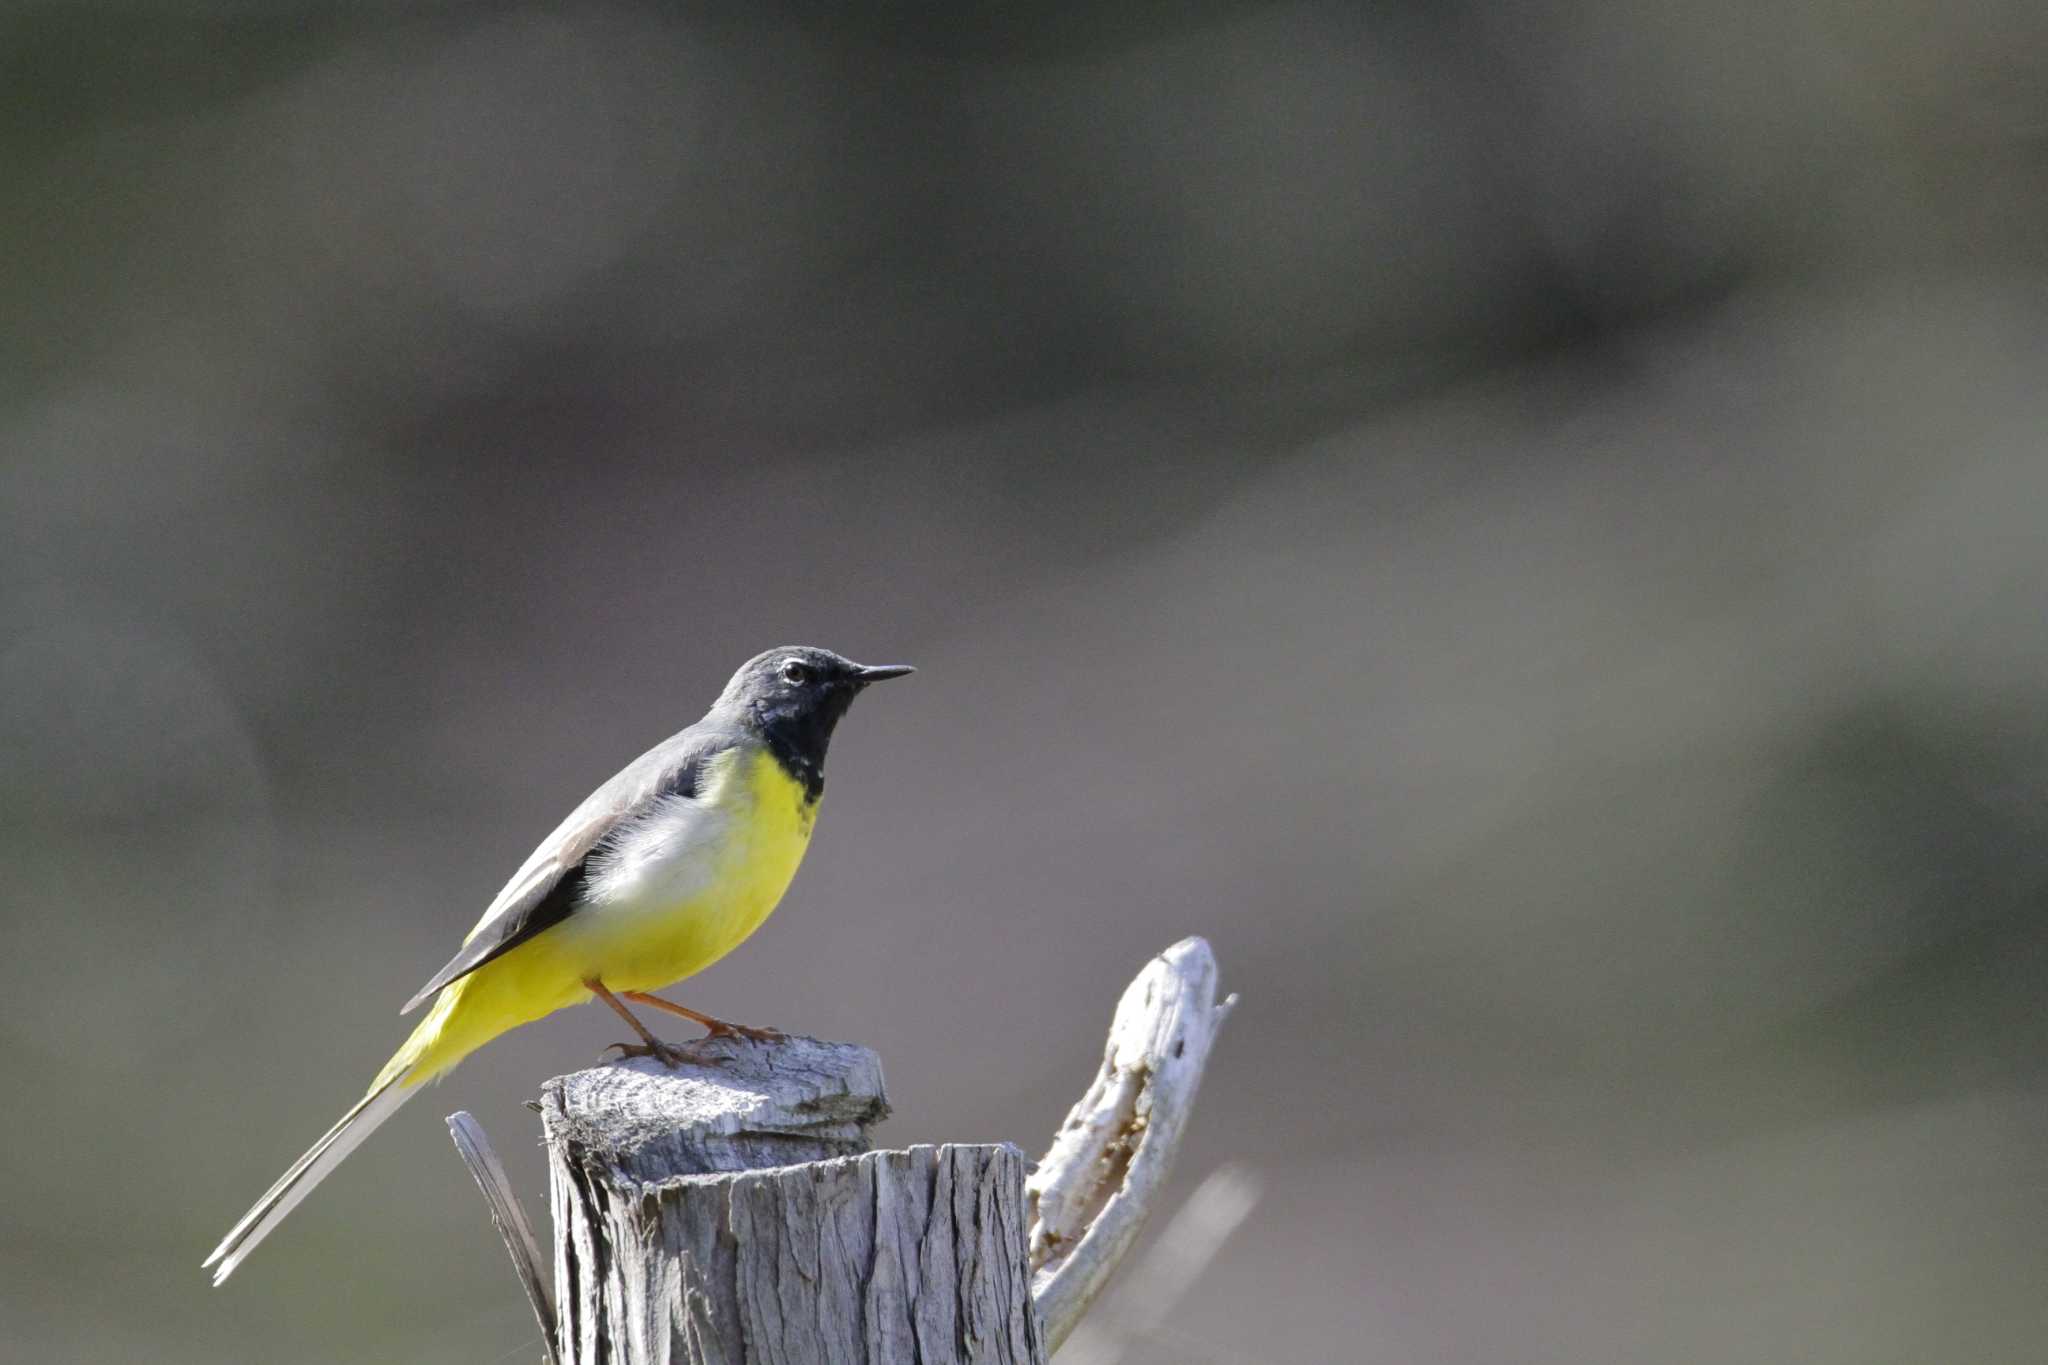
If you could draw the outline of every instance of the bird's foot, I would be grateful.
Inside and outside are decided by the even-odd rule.
[[[773,1028],[758,1028],[735,1024],[722,1020],[712,1019],[707,1022],[707,1038],[734,1037],[755,1042],[772,1043],[786,1040],[787,1035]]]
[[[694,1056],[684,1047],[655,1040],[642,1043],[615,1043],[608,1046],[606,1052],[616,1049],[621,1059],[637,1057],[652,1057],[670,1069],[674,1069],[686,1063],[701,1064],[701,1059]]]

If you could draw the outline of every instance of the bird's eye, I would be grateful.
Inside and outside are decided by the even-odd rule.
[[[783,666],[782,673],[783,677],[790,683],[800,685],[807,681],[810,675],[809,670],[803,663],[796,661],[790,661]]]

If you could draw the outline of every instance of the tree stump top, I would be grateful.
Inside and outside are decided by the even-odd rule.
[[[879,1056],[871,1048],[796,1036],[769,1043],[718,1036],[701,1040],[690,1049],[704,1062],[670,1068],[652,1058],[637,1058],[556,1078],[543,1087],[541,1107],[547,1141],[579,1148],[583,1160],[602,1162],[619,1178],[653,1186],[683,1176],[784,1166],[864,1153],[871,1147],[871,1129],[889,1114]]]

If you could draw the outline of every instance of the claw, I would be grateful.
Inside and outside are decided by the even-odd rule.
[[[787,1035],[775,1029],[752,1027],[715,1019],[708,1029],[706,1037],[734,1037],[754,1042],[771,1043],[785,1041]]]
[[[646,1056],[655,1058],[671,1070],[696,1060],[683,1048],[656,1040],[646,1043],[614,1043],[607,1046],[606,1053],[616,1049],[621,1059]]]

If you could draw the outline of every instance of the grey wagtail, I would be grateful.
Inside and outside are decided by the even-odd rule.
[[[779,647],[743,664],[703,719],[642,755],[595,791],[540,845],[499,893],[455,956],[403,1007],[402,1014],[432,1000],[427,1016],[375,1078],[367,1094],[280,1178],[233,1228],[206,1261],[218,1286],[314,1187],[420,1088],[499,1035],[569,1005],[594,997],[618,1013],[641,1041],[614,1047],[675,1065],[682,1054],[656,1038],[626,1006],[628,1000],[683,1016],[718,1034],[774,1039],[775,1032],[732,1025],[647,992],[695,974],[732,950],[758,928],[779,902],[805,854],[823,787],[823,765],[833,730],[856,696],[871,683],[910,674],[910,666],[861,666],[820,647]]]

